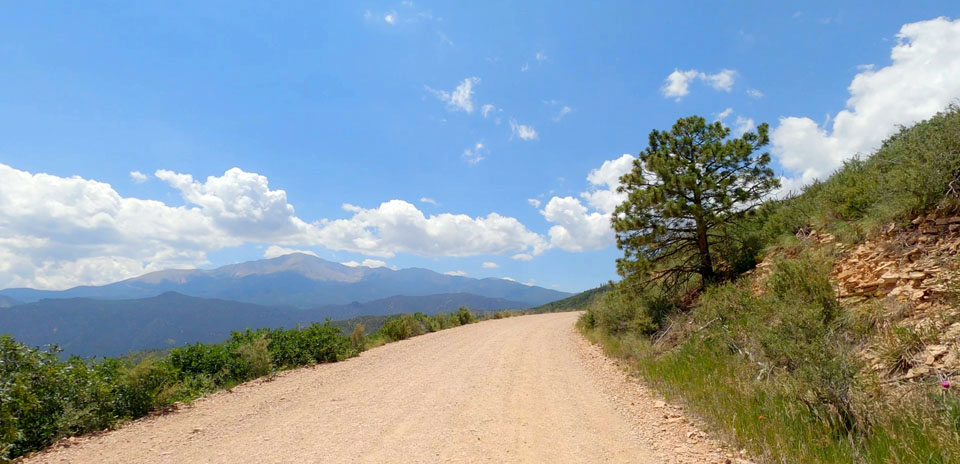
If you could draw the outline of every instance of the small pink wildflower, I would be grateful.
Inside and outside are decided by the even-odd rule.
[[[941,382],[941,386],[946,389],[949,389],[951,385],[949,381],[950,380],[945,380]]]

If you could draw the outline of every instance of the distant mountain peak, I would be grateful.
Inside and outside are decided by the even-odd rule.
[[[276,257],[222,266],[214,269],[196,269],[164,270],[101,286],[85,286],[59,291],[48,291],[28,289],[5,289],[0,293],[25,303],[37,301],[43,298],[67,298],[82,297],[115,300],[153,297],[171,291],[191,297],[224,299],[266,305],[288,305],[305,308],[331,304],[344,304],[352,301],[367,302],[395,295],[414,296],[465,293],[534,305],[563,298],[570,294],[498,278],[476,278],[445,275],[425,268],[411,268],[395,270],[383,267],[348,266],[303,253],[294,253]]]

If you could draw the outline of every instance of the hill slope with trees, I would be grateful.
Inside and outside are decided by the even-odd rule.
[[[625,256],[619,263],[623,280],[585,313],[579,324],[586,334],[615,355],[631,359],[641,376],[670,398],[681,400],[733,443],[765,462],[960,462],[960,396],[954,388],[960,371],[941,360],[960,354],[960,287],[956,278],[960,271],[955,243],[960,239],[960,204],[960,109],[954,106],[889,138],[874,155],[849,160],[827,180],[810,185],[797,195],[780,200],[770,199],[749,211],[743,197],[719,202],[737,213],[709,223],[706,248],[695,219],[701,208],[663,195],[662,186],[676,186],[674,197],[696,192],[705,162],[663,159],[684,153],[656,149],[662,143],[688,143],[687,135],[675,128],[665,142],[657,130],[651,136],[651,148],[660,158],[642,157],[626,180],[629,200],[617,210],[626,215],[614,221]],[[678,178],[660,168],[680,164],[690,173]],[[711,252],[712,272],[706,269],[705,248]],[[763,164],[763,155],[750,154],[757,166]],[[650,204],[651,197],[665,200],[667,206]],[[729,149],[725,157],[741,156]]]

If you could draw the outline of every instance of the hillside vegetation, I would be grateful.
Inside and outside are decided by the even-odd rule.
[[[580,310],[588,306],[608,292],[616,288],[611,284],[605,284],[595,288],[552,302],[541,305],[530,309],[529,311],[535,313],[565,311]]]
[[[752,214],[722,228],[729,239],[718,256],[728,273],[718,283],[692,281],[676,288],[628,277],[589,308],[578,323],[586,335],[629,362],[636,372],[670,398],[683,402],[736,445],[764,462],[960,463],[960,397],[953,382],[960,371],[940,365],[940,356],[957,357],[960,332],[944,330],[960,320],[953,276],[958,268],[957,247],[930,244],[955,242],[938,238],[960,234],[959,226],[949,225],[958,211],[960,184],[960,109],[953,108],[890,137],[874,155],[850,160],[831,177],[788,199],[766,202]],[[881,260],[894,268],[927,261],[938,264],[924,272],[884,274],[878,283],[873,264]],[[918,283],[935,276],[939,283],[936,292]],[[841,295],[834,275],[851,282]],[[863,280],[849,276],[871,267]]]

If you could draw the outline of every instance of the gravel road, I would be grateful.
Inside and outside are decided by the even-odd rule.
[[[643,463],[674,462],[729,462],[729,454],[684,417],[680,408],[663,403],[580,336],[573,327],[578,313],[558,313],[485,321],[374,348],[351,360],[288,371],[268,381],[253,381],[197,401],[173,413],[137,420],[113,432],[65,441],[25,460],[30,463],[251,463],[406,462],[620,462]]]

